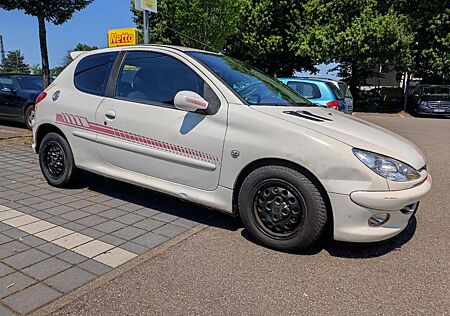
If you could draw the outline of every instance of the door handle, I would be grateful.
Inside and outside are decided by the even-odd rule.
[[[116,118],[116,114],[115,111],[111,110],[107,110],[105,113],[105,117],[110,120],[114,120]]]

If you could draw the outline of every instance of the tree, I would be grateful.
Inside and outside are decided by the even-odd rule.
[[[37,65],[31,65],[30,68],[32,74],[35,75],[42,75],[42,67],[40,65],[36,64]]]
[[[158,13],[150,15],[150,42],[155,43],[181,45],[196,48],[214,50],[221,50],[225,47],[226,41],[230,35],[235,33],[237,18],[241,9],[242,3],[246,0],[160,0],[158,3]],[[143,24],[142,12],[134,9],[134,3],[131,8],[134,15],[134,20],[142,36]]]
[[[58,25],[62,24],[71,18],[74,12],[83,9],[94,0],[45,0],[41,1],[25,0],[0,0],[0,7],[9,10],[21,10],[25,12],[25,14],[37,17],[38,22],[40,46],[41,50],[42,66],[43,77],[45,86],[49,86],[49,79],[50,71],[49,66],[45,23],[48,22]]]
[[[297,55],[295,49],[296,32],[301,32],[303,27],[302,16],[302,4],[306,1],[288,0],[282,0],[278,1],[270,0],[247,0],[240,14],[236,33],[228,40],[228,53],[234,57],[238,58],[259,68],[272,75],[281,76],[291,76],[295,70],[315,70],[313,61],[308,55]]]
[[[89,51],[94,50],[99,48],[95,46],[90,46],[86,44],[80,43],[78,43],[72,50],[68,50],[66,55],[64,56],[62,66],[63,69],[69,65],[72,61],[72,59],[70,55],[71,52],[76,51]]]
[[[0,66],[0,72],[5,73],[12,73],[29,74],[30,72],[30,66],[24,62],[24,57],[19,50],[16,51],[9,51],[6,57],[3,62]]]
[[[303,5],[304,26],[296,35],[296,42],[294,46],[297,55],[312,58],[314,63],[333,62],[339,63],[338,69],[340,73],[349,83],[353,91],[357,86],[364,84],[366,79],[374,75],[376,69],[381,67],[399,70],[409,67],[411,63],[411,52],[409,48],[413,38],[409,29],[407,17],[395,10],[392,4],[385,1],[371,0],[349,0],[345,1],[335,0],[311,0]]]
[[[398,11],[407,16],[408,22],[413,37],[410,48],[412,52],[412,62],[410,66],[407,70],[414,72],[415,75],[431,83],[440,83],[443,81],[450,81],[450,1],[446,0],[431,0],[427,1],[415,0],[407,1],[393,0],[393,4]]]

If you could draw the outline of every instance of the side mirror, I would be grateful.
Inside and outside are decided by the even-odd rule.
[[[175,108],[185,111],[194,112],[197,110],[206,110],[208,107],[208,103],[206,100],[196,93],[191,91],[180,91],[175,95],[174,102]]]

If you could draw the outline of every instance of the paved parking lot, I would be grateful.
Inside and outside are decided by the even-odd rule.
[[[0,145],[0,315],[8,315],[12,312],[24,314],[59,297],[108,272],[124,263],[197,225],[202,212],[202,208],[188,207],[180,202],[144,189],[110,180],[88,173],[80,187],[68,190],[50,187],[42,177],[36,157],[28,146],[22,146],[3,141]]]
[[[13,123],[0,121],[0,140],[12,137],[27,136],[31,135],[31,131],[27,130],[24,126],[24,124],[17,123]]]
[[[36,157],[28,147],[0,140],[0,316],[22,314],[49,303],[32,314],[111,316],[118,315],[298,315],[302,314],[313,315],[450,315],[450,247],[450,211],[450,167],[448,160],[450,149],[450,120],[422,118],[395,115],[357,114],[357,116],[394,130],[419,145],[428,157],[434,180],[432,191],[421,204],[417,217],[403,234],[386,242],[371,244],[338,243],[326,240],[309,251],[298,254],[286,254],[264,248],[251,241],[237,219],[144,189],[87,173],[79,188],[65,190],[49,187],[41,175]],[[173,242],[184,232],[200,227],[199,223],[212,225],[155,257],[147,256],[152,247]],[[123,262],[136,263],[128,268]]]
[[[389,241],[371,244],[340,243],[326,240],[312,249],[298,254],[288,254],[270,250],[257,245],[250,240],[238,220],[214,212],[213,225],[158,256],[142,263],[118,277],[90,288],[75,299],[67,296],[57,301],[58,305],[51,304],[36,316],[52,310],[51,316],[193,315],[414,315],[450,315],[450,193],[450,166],[449,162],[450,144],[450,120],[441,119],[402,117],[395,115],[356,115],[397,132],[419,145],[427,155],[434,182],[432,190],[422,202],[416,217],[406,231]]]

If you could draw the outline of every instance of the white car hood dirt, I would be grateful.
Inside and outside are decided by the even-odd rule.
[[[326,135],[347,144],[352,147],[358,148],[377,153],[393,158],[406,163],[417,169],[422,168],[426,162],[426,158],[420,149],[408,140],[388,130],[376,125],[360,119],[329,109],[318,107],[296,107],[274,106],[253,106],[252,108],[256,110],[267,114],[302,126]]]

